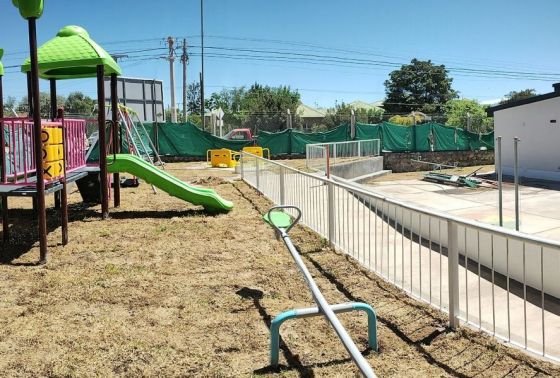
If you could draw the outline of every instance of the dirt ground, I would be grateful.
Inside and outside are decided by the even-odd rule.
[[[209,216],[196,207],[160,192],[155,196],[146,183],[135,189],[123,189],[121,208],[111,210],[111,219],[100,221],[98,207],[84,207],[74,187],[71,196],[70,244],[61,247],[57,211],[49,210],[49,263],[37,267],[38,248],[28,200],[11,200],[13,224],[10,244],[4,247],[0,278],[0,374],[7,377],[56,376],[202,376],[225,377],[251,376],[322,377],[353,377],[358,373],[330,326],[321,318],[290,320],[282,326],[281,370],[271,370],[268,365],[270,319],[282,311],[314,305],[312,299],[288,252],[260,216],[272,205],[243,182],[233,180],[232,172],[225,170],[203,171],[200,163],[168,164],[168,170],[183,180],[215,188],[219,194],[235,203],[235,209],[229,214]],[[357,313],[340,314],[340,318],[379,376],[491,377],[498,376],[560,376],[560,367],[531,357],[469,329],[451,332],[446,327],[446,315],[408,297],[388,283],[365,271],[349,258],[328,248],[324,240],[302,226],[293,230],[293,241],[301,250],[304,260],[329,302],[363,301],[372,305],[378,313],[379,354],[368,349],[365,316]]]

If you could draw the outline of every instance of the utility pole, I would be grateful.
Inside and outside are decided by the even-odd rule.
[[[202,130],[205,130],[205,99],[204,86],[205,88],[204,81],[204,7],[203,0],[201,0],[200,3],[201,30],[201,77],[200,82],[201,104]]]
[[[174,69],[174,65],[175,55],[173,46],[174,44],[174,40],[172,37],[168,37],[167,42],[168,42],[169,50],[170,73],[170,84],[171,106],[171,122],[176,124],[177,120],[177,113],[175,95],[175,86]]]
[[[182,52],[181,61],[183,65],[183,106],[182,104],[184,121],[186,122],[187,120],[187,64],[188,60],[187,49],[187,44],[186,39],[183,39],[183,47]]]

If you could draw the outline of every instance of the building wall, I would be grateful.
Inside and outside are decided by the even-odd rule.
[[[513,151],[513,138],[517,136],[521,139],[519,143],[519,173],[523,177],[560,181],[560,97],[550,99],[494,112],[495,136],[502,136],[502,166],[506,175],[513,175],[514,156]],[[556,120],[556,123],[551,123],[551,120]]]

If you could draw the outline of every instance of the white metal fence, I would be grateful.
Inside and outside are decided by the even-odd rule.
[[[453,328],[462,321],[522,348],[556,360],[560,357],[560,243],[414,206],[350,185],[296,170],[296,169],[243,152],[241,160],[242,178],[275,203],[298,206],[303,212],[302,222],[329,241],[332,245],[348,254],[368,268],[413,296],[449,313],[450,324]]]
[[[318,171],[325,173],[328,165],[332,166],[338,164],[351,161],[362,158],[380,156],[380,139],[371,139],[369,140],[360,140],[343,142],[310,144],[306,145],[306,165],[308,169]]]

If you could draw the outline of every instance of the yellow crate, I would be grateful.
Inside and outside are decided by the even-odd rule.
[[[209,150],[207,152],[207,161],[212,167],[229,168],[234,168],[238,163],[239,155],[240,154],[236,152],[225,148],[221,149]]]
[[[259,146],[248,146],[243,148],[243,152],[249,153],[260,157],[265,157],[270,160],[270,150],[267,148],[263,148]]]

